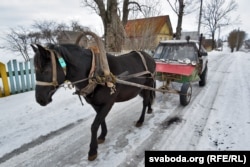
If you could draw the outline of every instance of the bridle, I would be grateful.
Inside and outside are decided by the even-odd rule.
[[[55,51],[50,49],[45,49],[50,52],[51,57],[52,71],[52,82],[48,82],[40,81],[36,80],[36,85],[41,86],[52,86],[55,88],[48,93],[51,95],[61,86],[58,84],[57,77],[57,69],[56,56],[59,63],[63,70],[65,77],[66,75],[66,64],[64,60],[60,55],[60,54]],[[89,78],[85,78],[85,79],[80,80],[73,83],[68,84],[68,88],[72,88],[72,85],[76,84],[74,83],[82,82],[86,80],[89,80]],[[95,64],[93,64],[94,60],[94,55],[93,53],[92,65],[90,73],[93,73],[94,71]],[[80,100],[82,105],[83,105],[82,99],[81,98],[79,93],[78,95]]]
[[[66,64],[64,60],[60,55],[60,54],[55,51],[54,51],[50,49],[45,49],[49,51],[51,56],[52,70],[52,82],[48,82],[40,81],[37,80],[36,83],[36,85],[43,86],[54,86],[55,88],[59,86],[57,79],[57,71],[56,71],[57,69],[56,56],[58,60],[60,65],[63,69],[65,75],[66,77]]]

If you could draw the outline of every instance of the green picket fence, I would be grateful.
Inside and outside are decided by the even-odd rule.
[[[25,92],[32,90],[34,90],[35,86],[35,78],[34,65],[33,60],[32,60],[25,62],[17,62],[17,60],[12,60],[7,63],[7,75],[9,83],[10,94],[15,94]]]

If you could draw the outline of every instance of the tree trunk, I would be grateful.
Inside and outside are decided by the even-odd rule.
[[[95,0],[96,3],[100,12],[99,14],[102,20],[104,27],[104,33],[105,43],[105,47],[108,52],[120,52],[122,48],[123,42],[124,44],[125,35],[125,31],[122,23],[118,15],[118,5],[117,0],[107,0],[107,9],[105,9],[103,1]]]
[[[182,21],[184,13],[184,8],[185,6],[183,0],[179,0],[179,5],[178,20],[176,30],[176,39],[179,39],[177,40],[181,39],[182,24]]]
[[[104,26],[105,28],[106,26],[105,31],[105,48],[110,52],[120,52],[122,48],[122,44],[124,43],[124,28],[119,18],[117,18],[118,16],[114,14],[113,15],[111,14],[112,15],[109,20],[108,19]]]
[[[212,38],[212,50],[214,50],[216,46],[214,45],[216,45],[215,42],[215,32],[212,32],[211,36]]]

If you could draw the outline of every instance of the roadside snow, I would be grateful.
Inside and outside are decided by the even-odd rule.
[[[217,94],[214,98],[214,104],[211,111],[207,124],[202,137],[198,146],[199,149],[224,150],[249,150],[250,133],[248,133],[250,126],[250,78],[249,80],[250,72],[249,68],[250,62],[250,54],[240,52],[236,52],[238,53],[229,54],[228,58],[227,70],[223,70],[213,74],[213,75],[217,75],[221,72],[224,78],[220,84],[220,90],[219,88]]]

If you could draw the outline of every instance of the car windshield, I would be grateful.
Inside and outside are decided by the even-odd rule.
[[[198,55],[196,55],[197,53],[194,48],[193,45],[160,45],[156,50],[154,57],[154,58],[158,59],[173,60],[181,60],[188,59],[192,61],[196,61]]]

